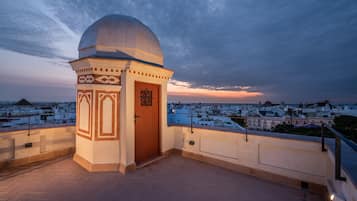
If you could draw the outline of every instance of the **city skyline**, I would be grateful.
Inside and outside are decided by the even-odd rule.
[[[170,2],[166,1],[144,2],[139,1],[129,2],[110,2],[104,5],[94,1],[58,1],[54,2],[38,1],[3,1],[0,10],[2,17],[0,21],[0,57],[2,61],[0,72],[0,100],[17,100],[24,98],[33,101],[74,101],[76,77],[68,62],[78,57],[77,50],[80,37],[87,26],[104,15],[115,13],[134,16],[150,27],[159,38],[165,57],[165,66],[176,71],[168,86],[169,101],[194,102],[255,103],[267,101],[293,103],[321,101],[327,99],[335,103],[357,103],[357,3],[350,1],[329,2],[323,1],[304,1],[294,2],[276,1],[272,2],[222,1],[199,1],[194,4],[190,1]]]

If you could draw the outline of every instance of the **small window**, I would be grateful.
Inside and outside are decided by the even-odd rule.
[[[143,90],[141,90],[140,94],[141,102],[141,106],[152,106],[152,91],[147,89]]]

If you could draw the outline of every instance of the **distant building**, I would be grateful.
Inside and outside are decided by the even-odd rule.
[[[15,105],[20,106],[32,106],[32,105],[29,101],[25,99],[23,99],[19,100],[19,101],[15,103]]]
[[[26,127],[30,124],[32,126],[39,126],[53,124],[62,124],[75,123],[76,116],[76,112],[75,103],[38,103],[31,103],[25,99],[21,99],[21,100],[13,104],[4,104],[0,105],[0,128],[7,129]]]
[[[334,107],[327,101],[311,104],[295,106],[291,105],[274,105],[269,103],[265,104],[258,109],[254,110],[250,110],[246,115],[248,128],[252,129],[261,130],[271,130],[275,127],[280,124],[289,124],[293,125],[297,127],[321,126],[323,124],[330,126],[332,126],[336,111],[332,111]]]
[[[276,126],[285,122],[285,118],[283,117],[274,117],[256,116],[248,116],[247,119],[247,125],[249,129],[262,130],[271,130]]]

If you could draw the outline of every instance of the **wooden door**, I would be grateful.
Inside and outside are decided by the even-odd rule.
[[[145,162],[159,156],[160,152],[159,141],[160,143],[159,134],[159,101],[160,95],[159,91],[160,87],[159,85],[150,84],[141,82],[135,82],[135,162],[138,164]]]

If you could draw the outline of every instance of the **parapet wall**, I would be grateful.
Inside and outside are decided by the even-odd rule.
[[[193,128],[193,134],[190,128],[179,126],[170,126],[169,128],[175,139],[175,148],[183,151],[186,156],[239,171],[244,173],[293,186],[300,187],[308,183],[310,190],[331,189],[328,183],[332,183],[333,188],[333,192],[337,197],[341,197],[346,200],[357,200],[357,189],[343,170],[342,175],[347,177],[347,181],[343,182],[335,181],[334,174],[334,158],[330,150],[327,152],[321,152],[321,145],[317,138],[312,137],[309,141],[305,136],[303,141],[297,137],[282,138],[269,136],[248,134],[237,132],[216,130],[201,128]]]
[[[40,128],[31,130],[29,136],[27,130],[12,131],[6,132],[0,132],[0,168],[5,166],[8,167],[17,166],[38,161],[45,160],[62,156],[70,154],[74,152],[75,146],[75,126],[64,126],[66,127],[46,128]]]
[[[305,137],[300,139],[297,137],[276,137],[243,133],[231,131],[225,131],[201,128],[194,128],[192,133],[190,128],[181,126],[171,126],[165,129],[164,147],[162,147],[164,151],[173,148],[183,151],[184,156],[192,158],[245,173],[251,175],[296,187],[300,187],[308,183],[310,190],[316,190],[327,189],[336,196],[336,200],[350,200],[357,201],[357,188],[351,177],[342,169],[342,176],[346,177],[347,181],[339,181],[335,179],[334,170],[335,161],[333,152],[329,149],[326,153],[321,151],[321,145],[316,137],[309,140]],[[24,130],[0,133],[0,169],[5,166],[8,167],[22,165],[28,163],[54,158],[65,155],[72,154],[75,148],[75,126],[67,126],[65,127],[33,129],[28,137],[28,131]]]

